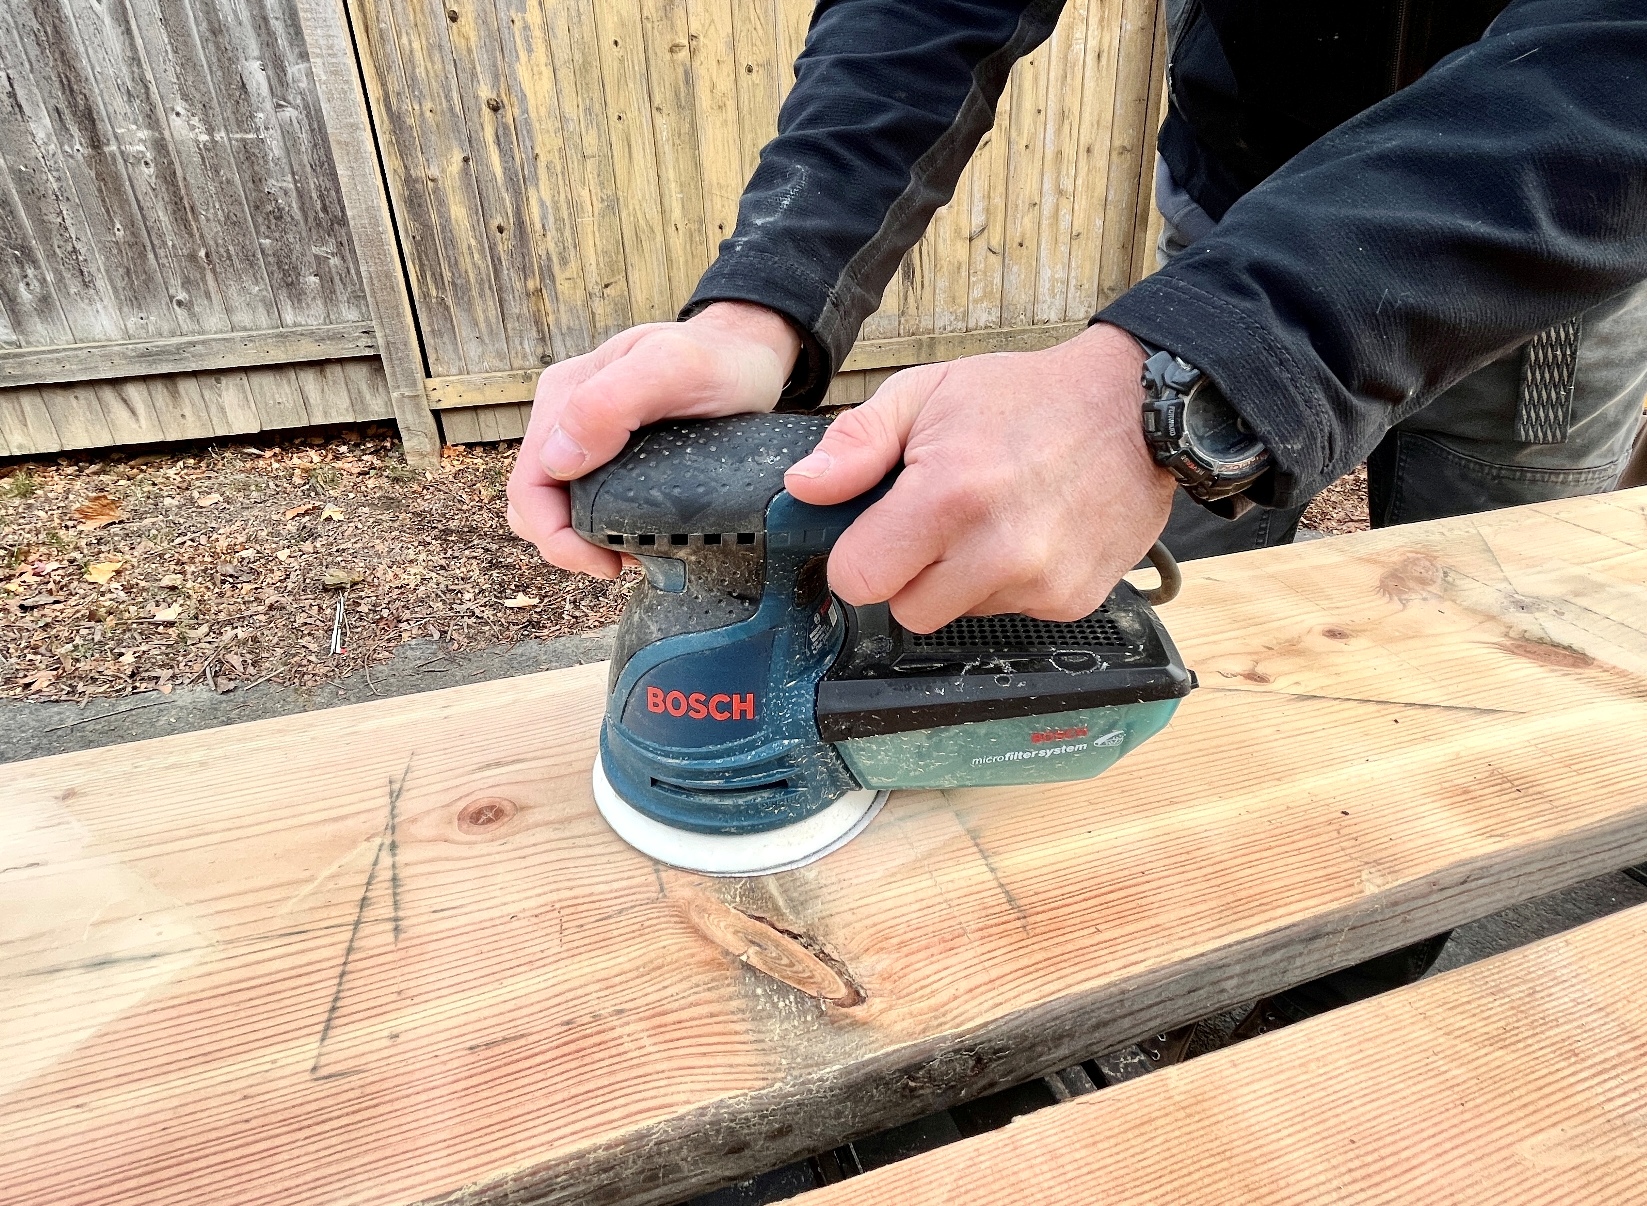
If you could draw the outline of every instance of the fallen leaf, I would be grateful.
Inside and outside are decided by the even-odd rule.
[[[520,593],[504,601],[502,606],[513,609],[524,609],[538,605],[539,599]]]
[[[320,518],[323,521],[330,519],[335,521],[344,519],[344,513],[337,506],[327,505],[322,512]]]
[[[174,604],[167,607],[157,607],[151,618],[156,621],[165,622],[174,622],[178,619],[181,609],[181,604]]]
[[[117,501],[106,495],[100,494],[92,497],[82,504],[74,508],[72,514],[81,521],[85,529],[96,529],[128,518]]]
[[[118,558],[113,560],[94,562],[87,565],[84,574],[84,580],[98,584],[106,584],[123,566],[124,562]]]
[[[289,520],[308,513],[316,509],[318,504],[311,502],[305,502],[284,511],[284,518]]]
[[[168,573],[159,580],[158,585],[164,588],[176,589],[181,587],[185,584],[185,580],[181,574],[175,573]]]
[[[19,601],[19,607],[24,610],[28,610],[60,603],[61,599],[47,594],[43,594]]]
[[[288,560],[290,556],[290,549],[282,549],[277,551],[275,555],[279,561],[284,562]]]
[[[328,589],[339,589],[347,587],[363,580],[363,574],[357,571],[334,568],[330,568],[325,571],[323,578],[323,586]]]
[[[55,682],[58,676],[57,671],[47,670],[40,670],[30,677],[23,680],[25,688],[36,689],[43,689]]]
[[[222,495],[215,493],[209,493],[204,495],[196,495],[195,500],[196,506],[202,508],[208,508],[222,501]]]
[[[191,641],[198,641],[208,635],[210,630],[210,622],[203,624],[196,628],[188,631],[185,636]]]

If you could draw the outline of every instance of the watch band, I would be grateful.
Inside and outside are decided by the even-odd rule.
[[[1248,488],[1269,469],[1273,459],[1268,449],[1244,425],[1231,405],[1203,373],[1174,354],[1141,342],[1147,356],[1141,376],[1145,395],[1142,412],[1143,432],[1156,463],[1167,469],[1191,497],[1205,503],[1228,498]]]

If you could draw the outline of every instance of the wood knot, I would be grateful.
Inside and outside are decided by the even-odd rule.
[[[1545,666],[1567,669],[1585,669],[1595,665],[1594,659],[1580,651],[1552,644],[1519,639],[1497,642],[1497,647],[1504,651]]]
[[[1327,639],[1337,641],[1347,641],[1351,639],[1351,633],[1344,628],[1333,626],[1322,628],[1321,635]]]
[[[456,819],[458,829],[469,836],[488,834],[514,817],[519,811],[518,804],[504,797],[486,797],[472,801],[460,810]]]
[[[744,913],[716,899],[694,893],[680,901],[683,914],[702,935],[750,967],[819,1000],[842,1007],[851,1007],[863,1003],[867,997],[843,963],[812,937],[787,928],[767,918]]]
[[[1433,557],[1419,553],[1409,553],[1398,563],[1382,575],[1379,581],[1379,590],[1384,597],[1405,607],[1407,603],[1420,600],[1440,598],[1443,579],[1443,569]]]

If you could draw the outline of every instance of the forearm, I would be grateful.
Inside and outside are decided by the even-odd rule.
[[[741,200],[737,226],[685,309],[691,315],[717,299],[761,303],[789,318],[806,338],[793,401],[817,402],[905,253],[918,240],[935,210],[949,199],[962,169],[988,128],[1012,64],[1051,34],[1063,0],[827,0],[820,4],[797,69],[797,83],[780,110],[778,135],[766,148]]]
[[[1192,361],[1214,378],[1277,456],[1281,503],[1304,499],[1364,457],[1391,424],[1470,372],[1554,323],[1583,312],[1647,276],[1647,1],[1523,0],[1510,6],[1485,38],[1448,58],[1416,83],[1317,141],[1231,208],[1215,232],[1104,310],[1101,316]]]

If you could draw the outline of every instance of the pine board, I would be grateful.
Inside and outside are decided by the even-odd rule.
[[[1647,922],[1647,904],[1604,919],[1276,1033],[1021,1119],[1011,1126],[798,1198],[795,1206],[851,1202],[857,1206],[1132,1206],[1238,1202],[1252,1206],[1440,1202],[1455,1206],[1647,1201]],[[1143,1148],[1149,1159],[1112,1159],[1113,1153]]]
[[[1167,731],[1093,784],[900,795],[858,840],[818,865],[761,881],[713,881],[659,869],[612,839],[594,812],[587,787],[605,671],[585,667],[0,768],[0,1151],[0,1200],[67,1202],[667,1202],[1329,970],[1647,855],[1647,760],[1631,757],[1647,717],[1647,491],[1635,491],[1194,563],[1166,619],[1203,684]]]

